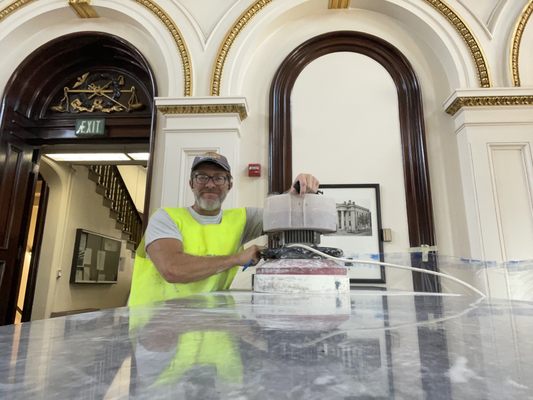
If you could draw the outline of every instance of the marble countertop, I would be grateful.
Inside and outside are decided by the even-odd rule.
[[[533,302],[478,299],[474,297],[449,295],[420,295],[371,291],[353,291],[343,296],[278,295],[243,292],[212,293],[144,307],[115,309],[0,327],[0,399],[120,399],[124,398],[157,399],[448,399],[533,399]]]

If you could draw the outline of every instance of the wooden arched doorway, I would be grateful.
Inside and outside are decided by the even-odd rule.
[[[271,85],[269,105],[269,192],[282,192],[291,185],[292,171],[291,93],[297,78],[306,66],[314,60],[324,55],[336,52],[353,52],[365,55],[380,63],[388,72],[396,85],[399,108],[404,180],[407,209],[409,240],[411,248],[423,245],[434,246],[435,236],[428,166],[421,94],[417,77],[410,63],[400,51],[389,43],[375,36],[361,32],[351,31],[336,31],[313,37],[295,48],[284,60],[278,69]],[[416,272],[413,276],[415,290],[428,291],[438,290],[438,283]]]
[[[99,32],[80,32],[60,37],[44,45],[29,55],[13,73],[4,90],[0,119],[0,295],[3,300],[0,304],[0,324],[13,323],[16,306],[16,300],[21,277],[22,254],[27,242],[30,210],[35,186],[39,171],[39,161],[44,148],[59,146],[63,149],[78,149],[82,146],[101,146],[114,147],[141,146],[152,154],[154,145],[154,108],[153,99],[157,91],[153,73],[144,56],[132,45],[119,37]],[[105,128],[102,135],[82,135],[75,131],[76,123],[88,117],[104,121]],[[147,166],[147,182],[146,193],[150,192],[152,162],[151,156]],[[150,196],[146,196],[144,210],[148,209]]]

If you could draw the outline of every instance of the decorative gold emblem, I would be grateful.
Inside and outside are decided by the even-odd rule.
[[[113,76],[107,73],[99,73],[91,74],[88,72],[77,78],[72,88],[64,87],[64,95],[58,104],[50,107],[52,111],[61,112],[69,112],[73,113],[86,112],[90,113],[99,111],[105,113],[120,112],[128,112],[141,109],[145,106],[138,100],[135,86],[131,86],[130,89],[123,89],[125,82],[123,75]],[[128,98],[126,104],[124,100],[127,96]]]

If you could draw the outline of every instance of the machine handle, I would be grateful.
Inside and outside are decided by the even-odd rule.
[[[301,189],[299,180],[293,183],[293,186],[297,193],[300,194],[300,189]],[[319,190],[318,190],[313,194],[323,194],[323,192]]]
[[[300,193],[300,188],[301,190],[300,184],[299,180],[298,182],[297,180],[293,185],[294,188],[299,195]]]

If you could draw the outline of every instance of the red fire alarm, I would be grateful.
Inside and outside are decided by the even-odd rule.
[[[248,164],[248,176],[251,177],[260,177],[261,175],[261,165],[257,163],[252,163]]]

